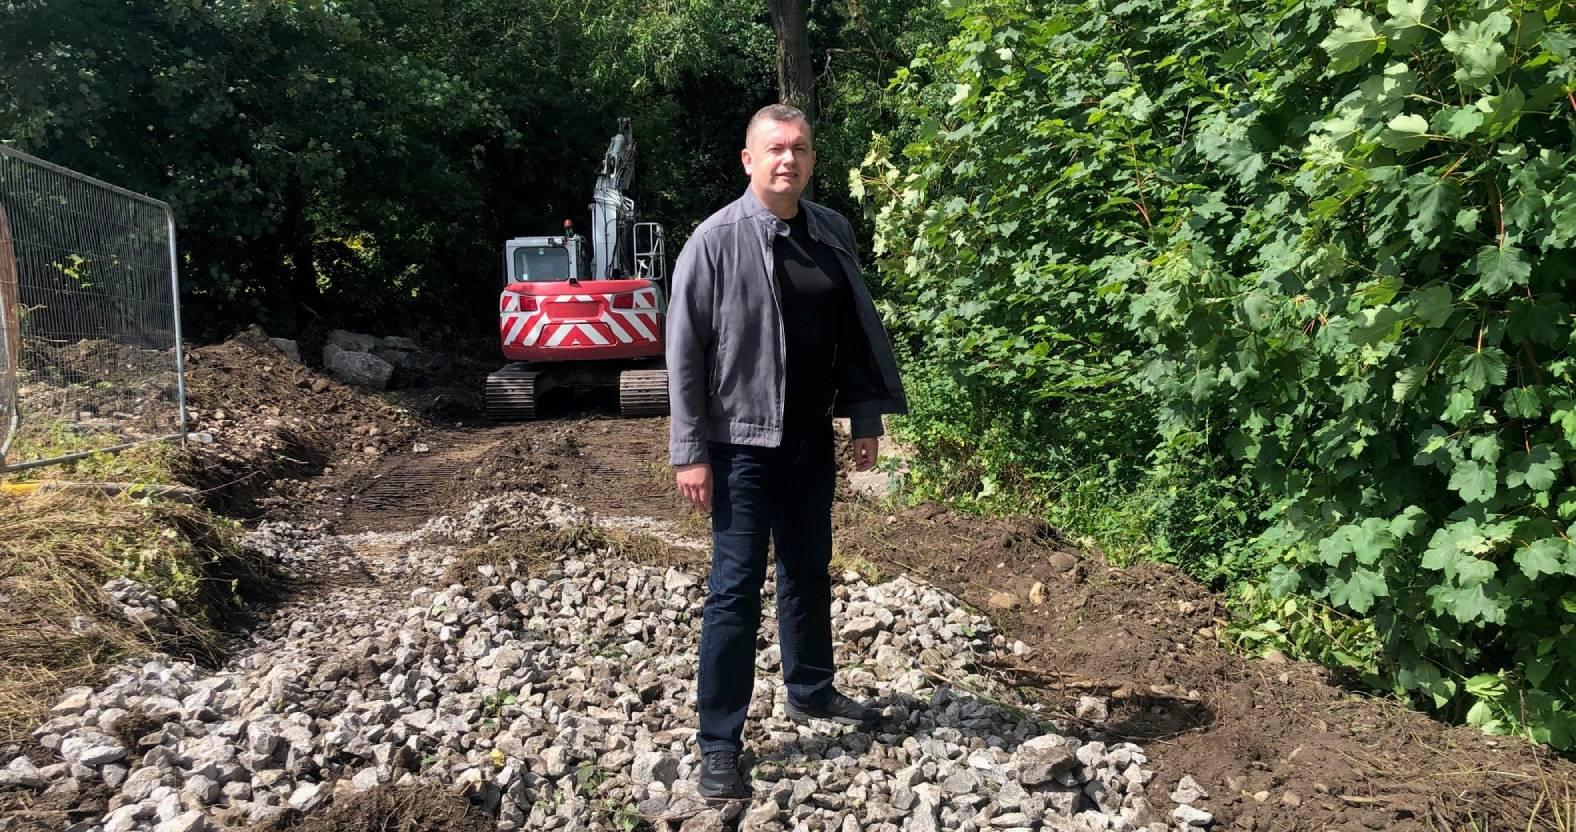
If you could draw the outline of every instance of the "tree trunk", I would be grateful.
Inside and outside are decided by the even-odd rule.
[[[807,28],[808,0],[767,0],[777,40],[777,64],[779,101],[802,110],[813,125],[816,118],[815,80]],[[804,198],[813,198],[813,182],[805,189]]]
[[[291,264],[289,274],[289,304],[283,312],[297,331],[306,324],[302,309],[310,311],[319,306],[322,294],[317,282],[314,246],[315,229],[308,215],[308,190],[298,176],[292,176],[285,195],[286,202],[283,228],[285,249]]]

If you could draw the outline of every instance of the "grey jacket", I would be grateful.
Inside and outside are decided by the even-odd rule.
[[[708,462],[707,441],[776,448],[782,440],[785,375],[785,344],[780,289],[773,274],[772,246],[776,235],[787,233],[787,224],[773,215],[748,188],[740,198],[707,218],[687,241],[676,262],[666,327],[666,356],[671,414],[670,459],[673,466]],[[880,436],[882,413],[907,413],[906,399],[888,337],[858,268],[851,223],[835,211],[803,199],[810,237],[833,248],[849,282],[857,318],[869,348],[867,354],[840,357],[833,416],[849,417],[854,437]]]

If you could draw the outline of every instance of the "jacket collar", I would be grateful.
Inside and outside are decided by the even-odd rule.
[[[776,234],[787,234],[787,223],[776,216],[765,206],[750,187],[746,186],[743,194],[739,201],[746,215],[755,218]],[[811,239],[822,243],[835,244],[830,240],[824,238],[819,227],[819,219],[809,200],[800,199],[799,209],[806,214],[808,232]]]

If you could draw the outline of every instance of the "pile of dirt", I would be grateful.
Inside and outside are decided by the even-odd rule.
[[[423,783],[409,786],[386,785],[355,795],[354,799],[334,802],[326,810],[306,816],[292,813],[281,823],[252,826],[252,832],[275,832],[286,829],[301,832],[491,832],[496,826],[495,821],[470,803],[464,796],[452,794],[439,785]]]
[[[1447,726],[1392,702],[1356,695],[1315,664],[1241,658],[1223,648],[1217,634],[1228,614],[1215,596],[1179,571],[1153,562],[1113,569],[1098,552],[1084,552],[1044,523],[1025,518],[992,519],[963,515],[928,502],[892,515],[858,503],[839,505],[839,546],[846,557],[868,561],[881,571],[907,572],[943,587],[991,615],[1003,632],[1026,643],[1029,654],[991,672],[1030,694],[1060,716],[1111,737],[1145,744],[1163,777],[1150,788],[1165,794],[1186,774],[1211,791],[1219,827],[1250,830],[1377,829],[1543,828],[1576,802],[1576,765],[1528,742]],[[1107,714],[1078,713],[1073,704],[1089,694],[1105,698]]]
[[[18,373],[18,405],[23,416],[10,456],[13,461],[44,458],[168,435],[178,430],[179,418],[176,358],[173,349],[146,348],[107,339],[86,339],[65,344],[40,338],[25,338]]]
[[[200,439],[189,444],[191,458],[182,478],[209,493],[209,503],[228,513],[246,515],[279,507],[300,515],[315,503],[332,501],[331,487],[377,465],[383,455],[409,450],[427,428],[412,412],[339,382],[287,357],[256,328],[225,342],[191,351],[186,359],[190,428]],[[338,474],[331,482],[306,482],[325,474]]]
[[[577,504],[599,514],[636,514],[672,520],[692,519],[693,514],[674,486],[671,469],[667,464],[667,419],[616,419],[589,417],[570,420],[509,426],[487,455],[460,481],[457,493],[466,503],[510,490],[525,490],[551,495],[571,495]]]

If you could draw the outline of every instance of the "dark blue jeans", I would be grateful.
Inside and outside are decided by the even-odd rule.
[[[789,433],[777,449],[712,443],[709,447],[713,478],[712,520],[713,552],[699,653],[697,705],[700,725],[698,742],[702,752],[742,749],[741,737],[754,685],[754,661],[769,540],[774,541],[777,569],[776,599],[783,673],[789,698],[797,704],[817,704],[831,693],[834,673],[830,612],[831,507],[835,482],[834,441],[829,427],[825,432]]]

